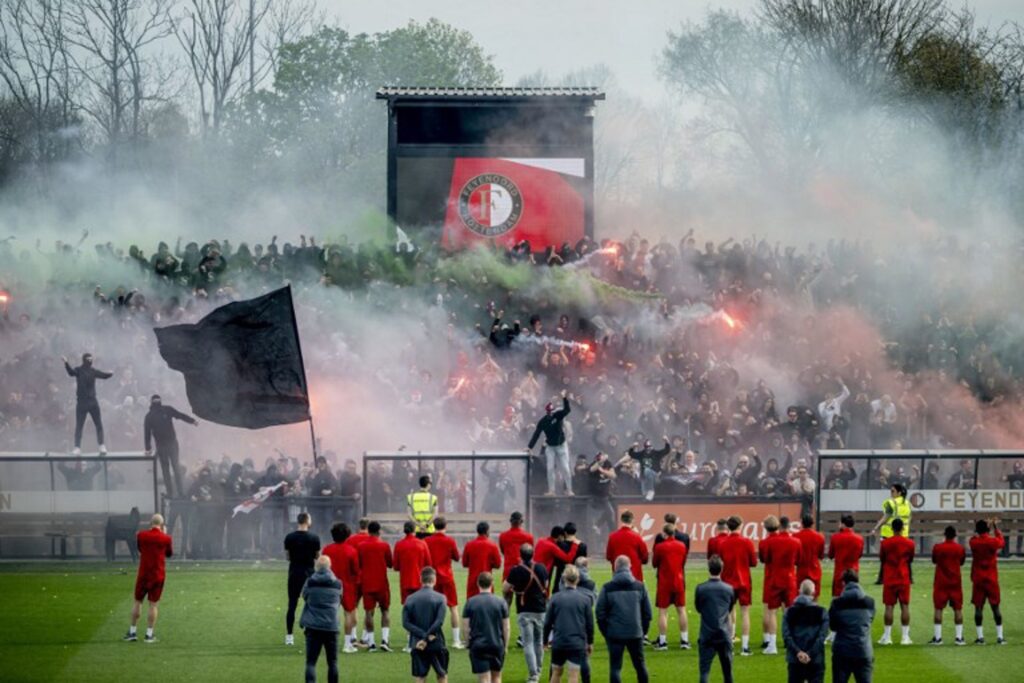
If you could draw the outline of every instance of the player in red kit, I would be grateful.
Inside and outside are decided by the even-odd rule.
[[[520,547],[524,544],[534,545],[534,536],[522,528],[524,520],[522,513],[515,510],[510,517],[510,528],[499,535],[499,544],[503,557],[503,582],[507,580],[509,572],[520,563]]]
[[[376,651],[373,612],[379,607],[381,618],[381,640],[380,651],[391,652],[389,641],[390,625],[389,611],[390,605],[390,588],[387,571],[394,565],[391,546],[380,538],[381,526],[379,522],[373,521],[368,524],[368,538],[357,545],[361,572],[361,586],[364,611],[364,640],[370,652]]]
[[[444,595],[450,614],[453,638],[452,647],[456,649],[464,649],[461,639],[457,592],[451,563],[460,561],[460,554],[456,541],[446,534],[447,520],[443,517],[437,517],[434,522],[435,532],[425,539],[431,558],[431,566],[435,569],[436,575],[435,591]]]
[[[720,555],[719,548],[719,543],[727,537],[729,533],[726,519],[723,518],[716,521],[715,535],[708,539],[706,553],[708,559],[714,555]]]
[[[815,598],[819,597],[821,590],[821,580],[822,574],[821,561],[825,556],[825,540],[824,535],[814,529],[814,518],[810,515],[803,515],[801,521],[802,528],[794,535],[801,544],[801,550],[800,559],[797,566],[797,575],[796,582],[798,586],[805,580],[811,580],[815,586]]]
[[[688,625],[686,610],[685,565],[688,553],[686,545],[675,537],[675,526],[667,522],[663,528],[664,540],[654,547],[652,559],[652,567],[657,569],[657,585],[656,606],[659,610],[658,622],[659,636],[654,646],[655,651],[668,651],[667,638],[668,612],[673,605],[676,609],[680,626],[680,648],[689,650]]]
[[[647,544],[639,534],[632,527],[634,516],[631,510],[624,510],[620,516],[620,528],[609,535],[606,548],[606,559],[613,564],[618,556],[627,556],[630,560],[631,573],[639,581],[643,581],[642,565],[647,563],[649,559],[649,550]]]
[[[910,538],[901,535],[903,528],[903,519],[897,518],[892,521],[893,536],[884,539],[880,545],[879,558],[882,567],[883,583],[883,602],[885,609],[883,637],[877,642],[883,645],[892,644],[891,634],[895,604],[899,603],[901,616],[901,645],[911,645],[909,604],[911,591],[910,568],[915,552],[915,544]]]
[[[768,615],[767,645],[763,654],[772,655],[777,654],[777,639],[778,619],[777,610],[788,608],[797,597],[796,569],[801,555],[802,547],[799,540],[790,533],[790,521],[787,516],[777,519],[771,517],[764,522],[767,529],[770,522],[778,524],[778,532],[773,536],[764,556],[766,583],[764,590],[764,598],[765,608]]]
[[[422,588],[421,575],[422,569],[431,565],[431,557],[429,549],[425,541],[416,537],[416,524],[411,521],[406,521],[403,527],[404,537],[396,542],[393,553],[393,569],[399,572],[400,594],[400,602],[404,605],[408,596]]]
[[[352,547],[356,552],[356,556],[358,561],[358,551],[359,545],[369,539],[368,526],[370,522],[369,518],[364,517],[359,519],[358,524],[358,531],[350,535],[345,542],[346,545]],[[369,643],[369,637],[364,627],[363,637],[360,641],[357,637],[357,627],[354,622],[351,627],[351,631],[347,634],[350,639],[352,644],[357,647]],[[357,605],[362,599],[362,587],[361,582],[357,585],[356,594],[353,599]]]
[[[353,653],[357,651],[355,644],[356,611],[359,599],[359,564],[358,553],[355,547],[346,542],[351,536],[351,531],[346,523],[337,523],[332,526],[330,531],[333,542],[322,549],[321,553],[331,559],[331,570],[342,584],[341,604],[344,612],[344,646],[342,652]]]
[[[477,583],[478,576],[484,572],[490,572],[501,567],[501,553],[497,545],[489,539],[489,524],[485,522],[478,522],[476,529],[478,537],[466,543],[462,556],[462,565],[468,569],[467,590],[467,600],[481,591]]]
[[[563,566],[574,563],[580,544],[578,539],[570,545],[568,551],[564,550],[563,546],[566,539],[566,534],[564,528],[556,525],[552,529],[549,537],[539,539],[534,549],[534,562],[541,564],[546,567],[549,585],[556,573],[555,566],[559,563]],[[551,590],[550,584],[546,589]],[[557,584],[554,591],[557,592]]]
[[[842,515],[840,529],[829,538],[828,557],[833,560],[832,597],[839,597],[842,593],[844,585],[841,577],[847,569],[851,569],[859,573],[859,561],[862,556],[864,547],[864,538],[853,530],[855,521],[852,515]]]
[[[996,626],[997,644],[1005,644],[1003,632],[1003,622],[1000,607],[1001,600],[997,566],[997,555],[1004,546],[1005,540],[997,526],[997,520],[991,519],[991,526],[986,520],[978,520],[976,524],[976,535],[969,540],[972,556],[971,576],[972,586],[972,603],[975,608],[975,621],[977,633],[976,644],[984,644],[983,627],[983,612],[986,601],[990,604]],[[994,535],[989,535],[990,528]]]
[[[728,536],[720,541],[718,547],[719,555],[723,562],[723,568],[721,579],[733,588],[739,605],[741,620],[741,656],[748,656],[752,654],[749,647],[751,591],[751,568],[756,567],[758,562],[757,553],[751,540],[743,536],[739,531],[743,523],[742,518],[734,515],[728,518],[727,525],[730,532]],[[732,618],[733,634],[735,633],[735,617]]]
[[[933,584],[934,634],[929,644],[934,645],[942,645],[942,619],[944,607],[951,606],[954,612],[956,645],[964,645],[963,632],[963,598],[961,568],[965,562],[966,554],[964,547],[956,541],[957,531],[953,526],[947,526],[944,531],[945,540],[935,545],[932,550],[932,561],[935,565],[935,572]]]
[[[151,519],[150,529],[137,533],[137,544],[139,552],[139,565],[134,592],[134,599],[129,630],[122,640],[129,642],[137,642],[137,623],[140,618],[143,600],[148,598],[149,606],[144,643],[156,643],[154,630],[158,615],[158,604],[161,598],[166,575],[166,558],[173,556],[171,537],[165,533],[163,517],[159,514],[154,514]]]
[[[778,532],[778,519],[774,516],[768,516],[763,520],[762,525],[765,531],[764,535],[759,541],[757,545],[758,558],[764,568],[764,577],[762,585],[762,642],[761,647],[763,651],[768,647],[772,630],[771,624],[775,613],[768,606],[768,594],[772,585],[772,575],[774,571],[774,566],[768,563],[768,549]]]

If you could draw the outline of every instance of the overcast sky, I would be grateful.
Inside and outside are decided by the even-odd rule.
[[[666,43],[666,32],[687,20],[699,21],[709,7],[749,11],[757,5],[757,0],[721,0],[709,3],[699,0],[513,0],[481,3],[477,0],[319,0],[330,18],[352,32],[375,32],[397,28],[412,19],[423,21],[434,17],[471,32],[504,72],[506,84],[513,84],[521,76],[541,69],[554,76],[583,67],[603,62],[611,67],[621,85],[634,94],[657,100],[662,88],[656,73],[656,58]],[[972,4],[981,23],[995,24],[1010,21],[1024,22],[1024,0],[975,0]]]

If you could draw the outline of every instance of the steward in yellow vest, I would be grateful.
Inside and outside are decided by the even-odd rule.
[[[409,519],[416,525],[416,535],[421,538],[431,534],[435,531],[433,522],[437,515],[438,499],[430,490],[432,483],[429,475],[420,476],[419,483],[420,489],[407,495],[407,504]]]

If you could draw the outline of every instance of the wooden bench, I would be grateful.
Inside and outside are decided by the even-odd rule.
[[[106,537],[106,525],[109,515],[102,513],[87,513],[79,515],[60,515],[41,513],[9,514],[4,513],[0,526],[0,557],[13,556],[39,556],[34,553],[26,553],[10,549],[11,542],[21,542],[48,539],[50,547],[50,557],[68,559],[68,543],[69,539],[79,544],[85,541],[98,541],[98,556],[102,556],[104,551],[103,542]]]

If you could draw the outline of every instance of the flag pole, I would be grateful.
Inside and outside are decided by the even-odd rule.
[[[309,413],[308,422],[309,420],[314,469],[317,464],[317,444],[309,394],[308,382],[306,376],[301,345],[301,338],[298,330],[295,312],[294,298],[292,294],[291,286],[289,283],[287,286],[291,308],[291,318],[296,341],[300,368],[302,376],[303,388],[306,394],[307,407]]]

